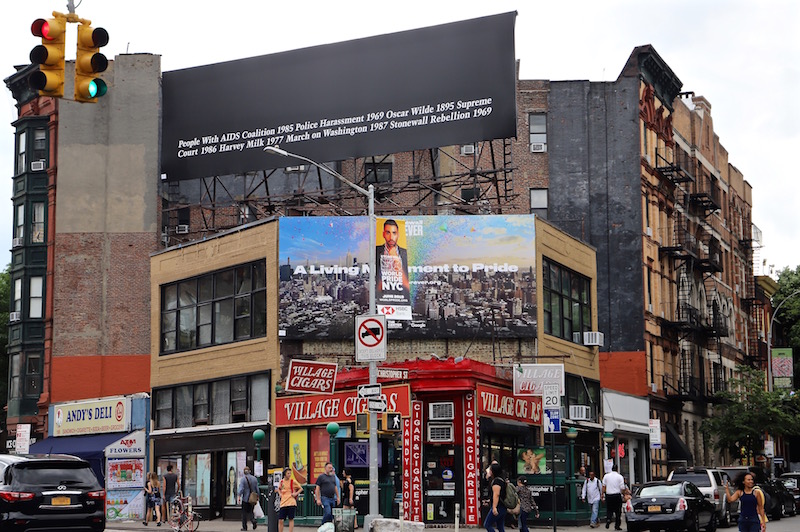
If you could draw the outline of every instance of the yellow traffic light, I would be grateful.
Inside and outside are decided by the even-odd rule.
[[[99,48],[108,44],[109,36],[107,31],[102,28],[93,28],[88,24],[83,23],[78,26],[77,49],[75,69],[74,97],[76,101],[96,103],[98,97],[105,95],[107,91],[107,85],[103,80],[95,75],[106,70],[108,66],[108,61],[104,54],[99,53]]]
[[[54,18],[48,19],[38,19],[33,22],[31,29],[33,35],[42,38],[42,44],[35,47],[30,54],[30,59],[32,63],[40,65],[39,71],[31,75],[30,80],[31,87],[39,91],[40,95],[63,97],[64,71],[66,16],[54,14]]]

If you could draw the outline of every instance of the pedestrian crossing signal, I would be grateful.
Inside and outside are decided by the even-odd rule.
[[[369,413],[365,412],[361,413],[356,413],[356,432],[368,433],[370,429],[369,422]]]
[[[384,430],[393,432],[397,432],[402,430],[402,418],[401,413],[397,412],[389,412],[385,414]]]

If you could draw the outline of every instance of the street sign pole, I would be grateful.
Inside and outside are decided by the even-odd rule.
[[[377,416],[376,412],[370,412],[369,454],[370,458],[369,473],[369,512],[363,525],[366,530],[370,530],[372,520],[381,517],[379,510],[378,450],[377,425]],[[369,312],[373,315],[377,313],[376,298],[376,270],[377,266],[376,253],[376,219],[374,209],[374,188],[371,183],[368,188],[367,199],[368,197],[369,231],[370,240],[368,249],[369,257]],[[375,360],[369,362],[369,384],[377,384],[377,365]]]

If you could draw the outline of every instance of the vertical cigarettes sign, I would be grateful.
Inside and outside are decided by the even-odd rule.
[[[466,396],[464,414],[464,449],[465,483],[465,501],[475,501],[479,500],[480,469],[478,452],[479,446],[479,439],[478,421],[476,406],[476,395],[472,393]],[[465,525],[478,525],[480,521],[480,512],[477,504],[467,504],[465,508]]]
[[[421,446],[422,436],[422,402],[414,401],[411,408],[411,417],[404,419],[403,432],[403,483],[402,487],[403,517],[406,520],[422,522],[422,450]]]

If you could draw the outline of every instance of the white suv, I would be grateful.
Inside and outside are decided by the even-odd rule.
[[[669,473],[668,480],[672,480],[687,481],[691,482],[703,493],[704,497],[714,503],[717,513],[720,526],[727,527],[731,525],[733,521],[732,513],[734,514],[738,513],[737,509],[727,502],[725,494],[725,484],[730,481],[728,474],[723,470],[699,467],[690,467],[686,468],[680,467]]]

